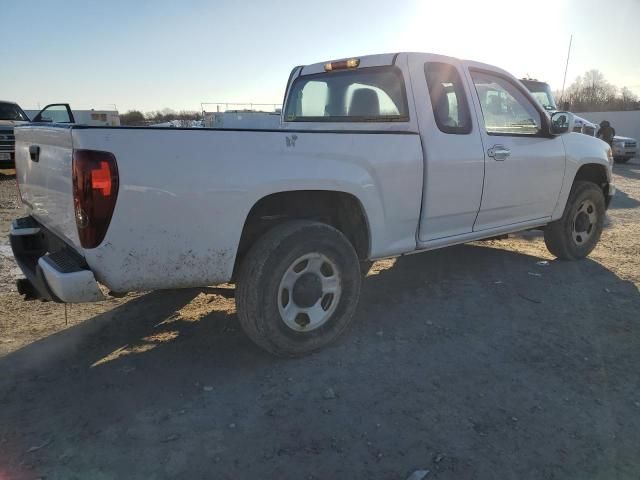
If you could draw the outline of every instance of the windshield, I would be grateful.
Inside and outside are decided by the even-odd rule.
[[[376,122],[408,120],[408,108],[402,73],[395,67],[374,67],[317,74],[299,77],[292,86],[285,111],[286,121],[335,122],[356,122],[371,121]]]
[[[9,103],[0,103],[0,120],[25,121],[29,121],[29,118],[27,116],[17,104]]]
[[[547,83],[529,80],[521,80],[521,81],[539,103],[548,111],[553,111],[558,109],[550,87]]]

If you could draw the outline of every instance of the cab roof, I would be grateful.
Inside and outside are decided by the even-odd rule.
[[[359,68],[391,65],[395,64],[399,56],[405,56],[409,59],[414,56],[427,57],[434,61],[439,61],[449,63],[456,65],[462,65],[468,68],[472,68],[495,71],[511,77],[513,76],[508,72],[498,67],[484,63],[470,60],[466,60],[444,55],[426,52],[414,52],[404,51],[406,52],[388,53],[349,57],[337,59],[333,59],[303,66],[299,75],[305,75],[316,74],[325,72],[324,66],[328,63],[333,62],[339,62],[354,58],[359,60]]]

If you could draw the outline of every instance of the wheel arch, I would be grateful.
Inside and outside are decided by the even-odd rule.
[[[606,166],[599,163],[589,163],[581,166],[575,174],[572,186],[578,181],[589,181],[599,186],[602,190],[607,208],[610,200],[609,190],[610,186],[610,180],[608,176],[608,171]]]
[[[233,270],[234,279],[244,257],[259,237],[277,225],[287,221],[303,219],[320,221],[330,225],[339,230],[347,237],[361,260],[365,260],[369,257],[371,250],[371,232],[370,223],[364,204],[354,194],[338,190],[297,189],[270,193],[262,197],[253,204],[246,217],[242,228]]]
[[[571,190],[577,181],[588,181],[593,183],[602,189],[605,200],[607,209],[610,201],[610,179],[608,173],[608,167],[601,163],[589,162],[591,163],[585,163],[579,166],[572,177],[571,182],[567,182],[563,187],[560,197],[552,216],[552,220],[556,220],[562,217],[570,194]]]
[[[574,176],[573,183],[580,180],[589,181],[596,184],[602,188],[608,187],[609,181],[607,173],[607,168],[605,165],[598,163],[586,163],[588,164],[581,165]]]

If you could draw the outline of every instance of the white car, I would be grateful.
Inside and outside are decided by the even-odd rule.
[[[637,145],[637,140],[633,138],[621,136],[614,136],[612,147],[614,159],[616,163],[625,163],[637,156],[638,152]]]
[[[574,114],[574,126],[573,131],[578,133],[582,133],[586,135],[592,136],[596,136],[599,126],[585,119]]]
[[[20,195],[29,215],[14,222],[10,236],[14,255],[27,278],[19,282],[19,290],[27,296],[66,302],[101,301],[106,293],[203,286],[235,281],[239,322],[252,340],[275,355],[297,356],[316,350],[336,339],[350,325],[359,299],[362,266],[372,260],[414,253],[533,228],[543,229],[546,245],[559,259],[584,259],[597,244],[614,187],[611,180],[612,160],[610,146],[596,138],[572,133],[572,114],[561,111],[549,116],[516,78],[495,66],[431,54],[399,52],[311,64],[292,69],[279,128],[270,130],[100,127],[54,124],[16,127],[16,163]]]

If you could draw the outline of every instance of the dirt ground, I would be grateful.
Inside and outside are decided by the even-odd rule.
[[[531,233],[506,240],[477,243],[376,263],[365,282],[355,328],[336,345],[304,359],[280,360],[260,351],[242,334],[236,320],[232,288],[154,292],[96,304],[67,307],[57,304],[21,301],[13,286],[16,271],[6,244],[10,220],[19,214],[11,171],[0,178],[0,479],[265,479],[404,479],[417,469],[430,470],[427,479],[640,479],[640,161],[615,166],[617,194],[608,215],[608,227],[590,260],[563,263],[550,257],[539,235]]]

